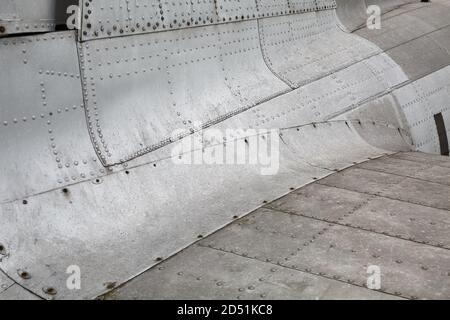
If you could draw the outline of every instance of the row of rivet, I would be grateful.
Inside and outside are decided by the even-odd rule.
[[[367,288],[367,284],[366,281],[357,282],[357,280],[350,278],[337,274],[330,274],[326,272],[314,270],[310,267],[305,267],[299,266],[295,264],[289,264],[289,259],[286,261],[277,261],[270,258],[266,258],[248,254],[237,249],[229,249],[225,247],[221,247],[215,246],[211,244],[206,245],[200,244],[200,245],[224,252],[231,253],[248,259],[252,259],[271,264],[280,267],[291,269],[313,275],[351,285],[364,288]],[[383,287],[377,290],[373,289],[372,290],[391,295],[408,299],[418,299],[418,297],[405,294],[396,290],[391,290],[387,288]],[[329,244],[330,249],[334,248],[334,244]],[[380,255],[373,255],[378,258]],[[334,224],[329,224],[330,228]]]
[[[245,14],[226,17],[210,17],[209,14],[215,14],[220,9],[224,8],[217,5],[216,0],[208,12],[196,12],[195,8],[192,12],[198,15],[191,17],[189,12],[187,12],[187,17],[181,17],[179,21],[175,16],[172,22],[166,23],[162,3],[159,1],[159,13],[157,10],[155,16],[143,16],[139,18],[140,22],[128,24],[134,20],[130,13],[130,8],[127,0],[126,5],[128,14],[126,19],[122,22],[126,24],[121,26],[120,20],[116,18],[116,23],[105,29],[102,20],[98,19],[96,23],[100,26],[95,25],[90,19],[96,9],[103,11],[104,7],[97,8],[93,5],[91,0],[84,2],[83,30],[82,33],[84,37],[90,37],[97,38],[103,36],[111,37],[111,36],[127,34],[153,32],[157,31],[202,25],[216,24],[223,23],[275,16],[335,9],[336,5],[333,0],[330,4],[319,6],[316,3],[313,8],[290,9],[282,5],[282,9],[278,3],[272,5],[266,4],[261,7],[270,9],[272,6],[276,6],[275,11],[262,13],[259,12],[261,4],[257,0],[255,9],[256,13],[251,14],[247,13]],[[107,23],[111,24],[111,20],[107,19]],[[109,9],[115,9],[112,5]],[[126,9],[121,4],[121,8]]]

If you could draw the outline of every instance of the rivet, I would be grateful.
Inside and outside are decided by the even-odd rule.
[[[49,295],[55,295],[57,294],[57,290],[55,288],[51,287],[44,287],[43,290],[43,292]]]
[[[105,284],[106,288],[108,289],[112,289],[116,287],[116,282],[109,282]]]
[[[31,275],[26,271],[22,270],[18,270],[17,272],[18,274],[21,278],[26,280],[31,278]]]

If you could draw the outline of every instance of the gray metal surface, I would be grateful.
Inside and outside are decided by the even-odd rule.
[[[85,114],[81,91],[81,85],[74,32],[60,32],[43,35],[0,39],[0,65],[2,71],[0,75],[0,94],[2,101],[0,112],[0,149],[3,150],[0,159],[0,203],[21,199],[69,184],[93,178],[105,172],[92,147],[86,128]]]
[[[2,0],[0,4],[0,36],[24,33],[33,33],[54,31],[57,24],[66,24],[66,10],[70,4],[78,4],[78,0],[35,0],[31,1],[27,0]]]
[[[369,6],[373,5],[377,5],[381,7],[383,13],[385,13],[401,6],[409,3],[418,2],[414,0],[365,0],[366,5]]]
[[[6,290],[2,292],[0,292],[0,300],[40,300],[39,297],[28,291],[16,284],[14,284]]]
[[[7,254],[0,264],[2,268],[16,281],[44,298],[92,298],[104,291],[111,289],[110,283],[120,284],[157,263],[159,259],[167,257],[189,244],[232,221],[234,216],[242,216],[262,204],[314,180],[332,173],[334,169],[347,167],[370,157],[375,157],[387,152],[370,146],[352,129],[353,123],[335,122],[314,127],[310,126],[283,130],[282,137],[284,143],[280,144],[280,172],[272,176],[262,176],[256,166],[175,165],[170,158],[106,176],[97,182],[71,185],[65,193],[58,189],[28,198],[27,204],[17,201],[2,204],[0,212],[1,220],[8,221],[0,236],[0,241],[4,246]],[[83,279],[81,291],[69,291],[65,285],[67,276],[66,270],[69,265],[77,265],[82,269]],[[45,286],[55,288],[57,296],[48,296],[41,289]],[[31,275],[31,279],[22,279],[17,274],[16,269],[25,270]],[[402,141],[397,129],[384,128],[384,133],[393,130]],[[107,273],[103,268],[105,260],[109,262]],[[343,149],[348,150],[345,154],[336,152]],[[222,181],[218,185],[211,181]],[[149,194],[141,190],[152,190]],[[244,192],[251,189],[251,193]]]
[[[259,30],[264,58],[270,69],[294,89],[304,85],[380,52],[379,48],[359,37],[344,32],[338,27],[335,10],[324,11],[277,17],[259,20]]]
[[[203,244],[216,249],[259,260],[306,272],[346,283],[351,283],[359,287],[366,287],[368,265],[378,265],[383,272],[381,292],[405,298],[415,297],[436,299],[448,298],[449,292],[448,266],[450,255],[447,250],[428,246],[367,231],[281,212],[264,209],[264,219],[258,217],[259,222],[248,221],[226,229],[205,240]],[[284,221],[283,228],[277,228],[275,221]],[[304,229],[311,230],[311,235],[305,234]],[[267,228],[258,228],[260,222]]]
[[[6,274],[4,274],[1,270],[0,273],[0,294],[14,284],[14,282],[10,279],[8,278]]]
[[[445,122],[449,124],[450,118],[450,82],[449,78],[450,72],[450,67],[446,67],[438,71],[416,81],[411,84],[398,89],[393,94],[401,107],[406,118],[413,141],[416,148],[421,151],[431,153],[440,153],[440,149],[438,135],[434,120],[433,115],[442,112]],[[447,130],[450,130],[447,125]]]
[[[214,1],[210,0],[189,2],[178,0],[168,2],[153,0],[126,1],[120,0],[112,2],[107,0],[82,1],[82,20],[81,39],[85,41],[95,39],[154,32],[203,26],[216,24],[236,22],[261,18],[299,13],[335,9],[336,5],[335,0],[244,0],[232,1],[220,0]]]
[[[365,169],[384,172],[419,179],[421,179],[446,185],[450,185],[450,172],[449,168],[435,165],[431,162],[423,163],[416,163],[402,159],[392,158],[380,158],[380,159],[371,161],[357,166],[357,167]]]
[[[269,124],[276,127],[291,126],[306,123],[304,107],[296,101],[307,101],[306,108],[316,115],[308,121],[320,121],[380,94],[408,80],[399,67],[387,56],[380,53],[378,48],[359,37],[347,34],[337,28],[335,16],[331,10],[318,13],[293,15],[277,18],[286,20],[285,25],[311,23],[316,31],[312,37],[309,33],[299,32],[299,36],[305,36],[304,43],[313,41],[316,45],[306,46],[297,40],[281,45],[276,53],[267,54],[267,42],[258,39],[265,31],[258,30],[257,24],[265,24],[267,20],[245,22],[161,33],[90,41],[81,45],[84,91],[89,131],[98,155],[104,165],[121,164],[155,150],[174,141],[173,132],[177,129],[184,129],[180,136],[192,133],[200,121],[202,128],[214,125],[249,109],[253,109],[250,114],[255,115],[262,107],[270,110],[259,113],[273,119],[272,113],[279,113],[286,104],[296,103],[299,110],[297,116],[285,115],[290,124]],[[333,55],[325,53],[331,39],[336,39],[337,49]],[[270,54],[278,61],[293,61],[283,64],[282,70],[270,63]],[[307,83],[302,89],[287,95],[281,95],[290,90],[289,86],[297,87],[302,83]],[[156,118],[149,111],[161,110]],[[328,86],[332,86],[336,89],[329,94]],[[123,97],[123,91],[134,93]],[[241,61],[249,61],[243,69]],[[328,102],[341,100],[338,105]],[[325,76],[336,71],[340,71],[329,77]],[[104,62],[104,53],[110,57]],[[318,97],[309,101],[310,95]],[[289,56],[280,59],[280,54]],[[149,90],[155,86],[160,90]],[[324,77],[321,81],[310,82]],[[126,112],[126,117],[118,116]],[[264,121],[265,126],[269,125],[268,121]]]
[[[447,236],[447,230],[450,223],[447,210],[436,209],[406,202],[376,196],[340,188],[332,187],[318,183],[307,186],[267,206],[285,212],[348,226],[376,233],[442,248],[450,249],[450,242]],[[368,165],[379,160],[370,160],[361,165]],[[405,167],[411,165],[411,169],[415,168],[409,162]],[[393,159],[385,156],[382,160]]]
[[[343,28],[348,31],[351,32],[358,30],[364,30],[369,18],[373,13],[371,6],[378,6],[384,15],[382,21],[383,25],[390,17],[395,16],[401,12],[402,13],[419,8],[430,5],[430,3],[419,3],[418,1],[410,0],[337,0],[337,13]],[[377,30],[369,30],[373,32],[377,33]],[[386,30],[384,25],[382,29]],[[381,33],[379,29],[378,33]],[[441,0],[446,1],[448,0]]]
[[[31,3],[27,0],[3,0],[0,5],[0,25],[1,31],[0,36],[3,35],[27,32],[34,32],[53,31],[55,28],[55,0],[44,0],[34,1]]]
[[[367,12],[367,8],[364,0],[337,0],[337,8],[336,10],[338,18],[342,25],[340,26],[348,32],[351,32],[365,25],[368,19]]]
[[[450,198],[448,197],[450,190],[450,186],[434,182],[430,182],[407,177],[357,168],[350,171],[339,173],[328,179],[324,179],[319,183],[327,185],[355,191],[363,192],[367,194],[383,196],[387,198],[397,200],[409,202],[416,204],[447,210],[450,210]],[[354,179],[358,177],[362,185],[354,185]]]
[[[251,213],[139,276],[103,297],[109,299],[204,299],[212,298],[229,299],[436,299],[448,299],[450,295],[449,264],[450,256],[448,234],[450,223],[448,211],[397,200],[387,199],[377,194],[388,186],[380,181],[390,182],[385,175],[378,173],[380,184],[370,186],[377,193],[372,195],[343,188],[326,186],[321,182],[341,177],[341,173],[336,173],[325,179],[301,188]],[[400,156],[413,157],[421,161],[409,162],[411,172],[420,164],[425,165],[429,159],[426,154],[402,153],[365,162],[358,166],[369,166],[396,159]],[[381,271],[381,290],[371,290],[367,288],[367,268],[371,265],[377,265]],[[358,168],[349,168],[342,173],[357,172],[351,181],[355,188],[362,188],[367,183]],[[426,189],[423,194],[432,197],[436,195],[436,189]],[[448,195],[448,190],[441,190],[437,193]],[[443,158],[434,161],[450,162]],[[424,176],[424,180],[434,177]]]
[[[125,162],[170,143],[175,130],[185,129],[185,134],[191,133],[199,122],[205,127],[212,125],[247,109],[269,98],[284,93],[290,89],[267,69],[261,56],[256,21],[249,21],[236,24],[231,24],[176,31],[111,39],[84,43],[81,48],[83,55],[82,64],[86,81],[84,87],[85,97],[87,104],[86,110],[91,137],[97,152],[104,163],[108,165]],[[244,67],[240,61],[249,61]],[[104,58],[105,52],[109,57],[105,62]],[[124,97],[123,92],[133,93]],[[125,112],[127,117],[120,116]]]
[[[322,278],[296,270],[284,268],[265,262],[195,245],[168,260],[164,265],[156,268],[147,274],[132,281],[124,287],[113,292],[104,298],[109,299],[231,299],[235,300],[244,299],[258,300],[271,299],[334,299],[338,296],[342,299],[396,299],[394,297],[377,292]]]
[[[155,1],[84,1],[82,39],[74,31],[0,39],[0,268],[11,280],[0,278],[9,288],[3,296],[21,296],[29,291],[44,299],[91,298],[110,290],[198,240],[260,206],[317,179],[374,157],[414,148],[436,153],[437,132],[430,122],[434,112],[441,112],[449,129],[449,75],[445,57],[450,47],[446,17],[448,12],[434,8],[433,5],[417,6],[417,13],[403,8],[388,13],[393,22],[396,16],[408,16],[399,20],[412,25],[416,21],[421,21],[418,33],[392,33],[391,47],[380,47],[356,34],[348,34],[340,28],[333,1],[181,2],[162,3],[155,8]],[[429,222],[446,221],[441,212],[449,209],[447,181],[440,167],[448,168],[448,163],[439,157],[428,161],[434,166],[413,173],[402,170],[392,172],[397,164],[393,159],[377,172],[375,164],[370,168],[355,168],[324,181],[334,186],[365,192],[374,198],[378,192],[396,206],[404,201],[423,207],[434,206],[436,218]],[[280,129],[280,171],[272,176],[261,175],[260,167],[251,165],[177,165],[173,159],[209,151],[245,139],[236,134],[223,141],[202,137],[206,149],[188,150],[181,156],[173,152],[178,140],[188,141],[197,129],[211,127],[221,129]],[[289,294],[291,297],[329,297],[325,290],[342,291],[350,298],[356,296],[349,286],[307,276],[305,282],[317,283],[318,289],[282,291],[273,294]],[[375,221],[355,220],[363,231],[357,241],[371,241],[366,229],[382,230],[386,217],[375,200],[373,208],[379,216]],[[410,229],[390,228],[388,231],[413,236],[421,241],[442,242],[447,247],[446,237],[436,234],[432,237],[417,232],[418,224],[410,223]],[[82,270],[82,290],[71,290],[66,285],[68,267],[77,264]],[[391,246],[398,252],[403,246],[407,251],[420,243],[383,242],[379,231],[374,236],[383,251]],[[419,57],[425,43],[430,50],[415,68],[407,52]],[[422,159],[415,154],[396,154],[395,158],[414,163]],[[350,239],[340,224],[336,228],[342,244]],[[355,190],[352,181],[358,179],[368,183],[361,190]],[[426,262],[433,259],[433,254],[417,250]],[[426,232],[443,232],[432,223],[424,229]],[[389,285],[395,291],[408,276]],[[323,222],[298,220],[315,228]],[[438,285],[441,274],[431,278],[429,285]],[[284,272],[279,282],[288,282],[291,275]],[[448,262],[436,251],[438,265]],[[356,265],[364,265],[364,257],[356,256]],[[406,290],[415,294],[418,289],[413,285]],[[370,298],[379,296],[360,288]],[[17,270],[28,272],[29,277],[21,277]],[[150,22],[151,31],[139,21]],[[448,8],[442,0],[438,8]],[[431,189],[433,197],[424,197]],[[370,186],[383,188],[375,192]],[[260,132],[257,139],[266,140]],[[205,253],[206,260],[215,258]]]
[[[440,155],[433,154],[413,153],[399,153],[392,156],[394,158],[402,159],[410,161],[420,162],[425,161],[430,164],[430,165],[439,167],[448,168],[450,167],[450,165],[448,162],[447,158]]]
[[[446,6],[441,3],[432,4],[425,3],[420,6],[414,5],[409,10],[403,9],[399,9],[392,11],[392,15],[386,17],[381,20],[381,29],[377,30],[370,30],[366,28],[359,29],[356,33],[376,44],[388,53],[402,68],[411,80],[415,80],[434,72],[450,64],[449,45],[450,31],[449,27],[450,15],[450,7]],[[414,24],[414,28],[409,27]]]

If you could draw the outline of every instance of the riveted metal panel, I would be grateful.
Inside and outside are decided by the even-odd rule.
[[[433,5],[383,18],[381,30],[371,30],[363,28],[356,33],[379,46],[384,50],[390,50],[389,53],[405,70],[411,78],[415,79],[426,74],[433,72],[444,65],[449,63],[448,52],[449,27],[450,21],[450,8],[437,4]],[[428,50],[422,50],[425,46]],[[416,27],[410,28],[411,24]]]
[[[216,6],[214,0],[199,0],[188,2],[180,0],[172,1],[146,0],[134,0],[130,1],[120,0],[112,2],[108,0],[83,1],[83,9],[82,39],[85,40],[134,34],[184,28],[211,24],[220,22],[219,19]]]
[[[246,19],[253,19],[257,17],[257,6],[255,0],[216,0],[218,17],[219,15],[219,21],[224,22],[228,22],[241,20]]]
[[[382,19],[382,28],[377,30],[377,29],[372,30],[365,28],[359,29],[356,33],[374,43],[384,50],[387,50],[405,43],[431,32],[435,30],[435,28],[431,26],[429,22],[417,18],[409,14],[402,14],[389,19]],[[415,26],[415,28],[410,28],[411,24]]]
[[[161,18],[163,25],[163,30],[165,24],[168,29],[194,26],[199,26],[213,24],[218,22],[218,18],[217,11],[214,0],[197,0],[189,2],[179,0],[174,2],[168,1],[162,1],[162,9],[163,13]]]
[[[410,177],[438,183],[445,185],[450,185],[450,169],[445,167],[441,167],[432,163],[408,162],[404,159],[387,157],[383,157],[369,162],[358,165],[358,167],[371,170],[402,175],[406,177]],[[434,174],[439,173],[441,174]]]
[[[289,5],[289,1],[287,0],[256,0],[257,10],[258,14],[257,17],[259,18],[275,16],[283,15],[289,13],[290,8]]]
[[[381,54],[362,61],[328,76],[324,77],[285,94],[255,106],[241,115],[241,123],[233,126],[260,128],[274,127],[279,128],[288,127],[331,119],[361,106],[367,105],[371,101],[391,90],[407,80],[406,76],[398,66],[385,54]],[[388,110],[384,110],[378,119],[373,119],[378,123],[389,123],[398,128],[397,116],[391,120]],[[232,126],[231,119],[218,125],[222,127]],[[373,109],[379,110],[379,106],[373,105]],[[395,107],[394,101],[391,107]],[[364,117],[358,119],[365,119]]]
[[[431,164],[433,166],[439,167],[450,168],[450,161],[448,161],[448,157],[439,155],[437,154],[429,154],[421,152],[409,152],[407,153],[401,152],[391,156],[394,158],[402,159],[406,160]]]
[[[129,25],[130,13],[128,13],[129,6],[127,1],[94,0],[96,1],[80,1],[83,13],[81,31],[83,39],[94,38],[101,36],[117,36],[125,34],[125,31],[131,32],[131,29]],[[145,29],[150,23],[150,27],[156,27],[156,23],[160,24],[159,1],[153,1],[146,6],[146,13],[143,21],[138,22],[143,24]],[[132,29],[136,29],[134,25]]]
[[[446,210],[450,210],[450,199],[448,195],[450,191],[450,186],[445,185],[438,183],[396,175],[357,168],[337,174],[324,180],[321,183],[328,185],[365,193],[373,195],[380,195],[391,199],[409,202],[415,204]],[[361,185],[355,186],[354,181],[360,177]]]
[[[450,64],[449,46],[450,30],[449,26],[450,16],[450,11],[448,7],[440,4],[429,4],[424,3],[423,6],[415,6],[411,9],[398,12],[398,10],[393,11],[392,15],[386,15],[382,21],[382,28],[378,30],[359,29],[357,33],[378,45],[384,50],[400,65],[411,80],[415,80],[421,77],[425,76]],[[410,28],[411,24],[416,27]]]
[[[316,6],[317,2],[316,0],[289,0],[289,9],[290,7],[292,13],[296,13],[311,12],[316,10],[317,4]]]
[[[341,121],[306,130],[293,128],[281,132],[284,143],[280,143],[280,167],[277,175],[262,176],[259,166],[239,165],[182,165],[174,163],[170,158],[106,175],[97,181],[80,183],[70,186],[67,193],[56,190],[30,197],[27,204],[17,201],[1,204],[0,217],[4,222],[0,235],[0,240],[9,254],[0,262],[0,267],[20,284],[46,298],[91,298],[123,282],[157,263],[160,259],[171,255],[197,239],[200,234],[204,236],[232,221],[234,215],[241,216],[266,202],[314,180],[330,174],[335,166],[348,166],[354,161],[361,161],[370,156],[378,156],[387,151],[368,146],[351,127]],[[81,269],[83,282],[80,291],[66,289],[67,266],[78,265]],[[18,276],[17,269],[27,270],[32,278],[24,280]],[[57,294],[53,296],[44,294],[43,287],[53,287]],[[108,271],[103,268],[105,260],[109,262]],[[343,138],[330,140],[331,136]],[[261,134],[258,141],[265,140]],[[338,153],[333,150],[347,150]],[[243,192],[250,189],[252,193]]]
[[[131,299],[135,298],[144,299],[234,299],[253,300],[276,299],[334,299],[337,295],[342,299],[395,299],[395,298],[376,291],[356,287],[299,271],[280,267],[272,264],[201,246],[193,246],[145,273],[112,293],[105,296],[106,299]]]
[[[386,94],[369,101],[359,106],[337,116],[332,119],[351,119],[373,121],[377,123],[383,123],[387,125],[394,125],[407,132],[406,118],[392,95],[393,94]]]
[[[446,269],[450,260],[450,256],[446,250],[391,237],[345,225],[347,216],[351,216],[355,208],[338,218],[339,223],[284,212],[277,208],[276,210],[260,209],[243,220],[228,227],[202,241],[202,245],[219,250],[285,267],[360,287],[367,287],[367,274],[368,266],[375,265],[380,267],[382,273],[381,287],[378,291],[399,297],[408,298],[416,297],[432,299],[444,299],[450,297],[449,282]],[[281,226],[276,222],[280,220],[285,222]],[[334,206],[340,206],[339,202],[334,202]]]
[[[336,9],[337,5],[335,0],[316,0],[316,10],[325,10]]]
[[[440,153],[440,148],[439,141],[434,122],[434,114],[441,112],[446,126],[450,121],[450,87],[449,78],[450,66],[443,69],[397,90],[393,93],[401,107],[406,117],[416,150],[432,153]]]
[[[256,20],[235,24],[214,26],[145,35],[139,35],[122,39],[109,39],[81,44],[84,74],[87,80],[84,87],[87,104],[86,110],[89,128],[97,152],[105,164],[121,163],[149,152],[171,142],[176,130],[183,130],[178,135],[189,134],[195,130],[198,122],[205,127],[223,120],[247,109],[259,102],[290,89],[268,70],[261,58]],[[249,61],[244,66],[241,61]]]
[[[3,0],[0,4],[0,36],[10,34],[21,33],[53,31],[55,27],[55,0],[37,0],[33,1],[23,0]]]
[[[0,202],[15,200],[62,186],[66,184],[88,179],[102,170],[86,131],[86,124],[81,91],[81,84],[75,40],[75,35],[72,31],[36,36],[4,39],[0,40],[0,67],[2,71],[0,75],[0,95],[2,99],[2,107],[0,111],[0,148],[2,152],[0,170],[2,178],[0,182]]]
[[[408,75],[411,80],[416,80],[449,65],[450,63],[450,55],[448,51],[436,41],[431,34],[414,40],[392,49],[387,52],[402,68]],[[450,28],[446,28],[444,34],[450,35]],[[427,48],[427,50],[423,50],[423,48]]]
[[[66,15],[66,11],[69,6],[78,2],[77,0],[35,0],[31,1],[27,0],[2,0],[0,4],[0,36],[23,33],[33,33],[54,31],[57,24],[65,24]]]
[[[269,67],[282,79],[295,88],[312,81],[357,62],[358,61],[380,52],[379,48],[359,37],[344,32],[338,27],[335,13],[333,10],[263,19],[259,23],[263,54]]]
[[[433,26],[437,29],[440,29],[444,27],[449,25],[450,13],[450,8],[443,3],[429,3],[428,2],[428,6],[421,8],[421,10],[412,10],[407,14],[428,23]],[[427,3],[423,3],[425,6]]]
[[[108,0],[94,0],[92,1],[81,1],[83,14],[82,23],[81,39],[86,40],[144,33],[163,31],[173,29],[179,29],[223,23],[298,13],[333,9],[337,6],[333,0],[298,0],[292,1],[282,0],[197,0],[189,2],[178,0],[173,1],[153,0],[133,0],[129,1],[119,0],[113,2]]]
[[[220,62],[226,85],[233,94],[240,102],[242,106],[240,112],[251,106],[255,106],[275,96],[277,96],[291,90],[286,84],[274,76],[267,67],[261,55],[261,49],[259,39],[257,21],[249,21],[233,24],[229,24],[221,26],[218,33],[219,39],[218,44],[220,48]]]
[[[450,219],[446,210],[441,210],[386,198],[378,197],[354,191],[324,185],[319,182],[300,189],[266,206],[277,210],[327,222],[335,223],[376,233],[437,247],[450,249],[450,242],[445,232],[450,226]],[[418,165],[414,162],[402,160],[392,161],[397,159],[388,156],[361,163],[357,167],[369,168],[377,171],[386,167],[380,164],[387,163],[391,166],[395,162],[395,170],[392,166],[393,174],[398,174],[398,170],[413,172],[416,168],[423,171],[427,164]]]

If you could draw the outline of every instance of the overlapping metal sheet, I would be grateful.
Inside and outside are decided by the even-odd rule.
[[[82,2],[83,22],[80,40],[73,31],[0,40],[0,94],[4,107],[0,111],[0,149],[5,150],[0,160],[0,219],[4,222],[0,231],[0,267],[13,280],[43,298],[91,298],[114,287],[233,220],[233,214],[244,215],[262,204],[314,180],[368,158],[411,148],[408,125],[417,148],[436,152],[436,133],[430,121],[433,112],[442,112],[448,124],[449,75],[446,69],[397,90],[410,80],[397,63],[372,42],[339,29],[333,1],[198,1],[194,2],[114,1],[91,0]],[[179,165],[172,152],[177,140],[189,141],[196,130],[207,127],[226,128],[280,129],[280,172],[272,176],[263,176],[258,167],[245,165]],[[72,265],[80,266],[83,276],[82,290],[74,291],[66,287],[67,268]],[[205,139],[205,150],[188,150],[186,154],[208,152],[218,145],[222,148],[240,138],[235,136],[228,140]],[[29,271],[30,278],[21,277],[17,270]],[[268,137],[260,133],[257,140],[261,142]]]
[[[206,127],[224,120],[269,98],[287,91],[289,87],[272,74],[265,65],[261,55],[256,20],[234,24],[196,28],[187,32],[183,30],[161,33],[142,35],[83,43],[81,49],[83,55],[82,64],[86,81],[84,87],[88,124],[95,148],[104,164],[109,165],[121,163],[154,150],[169,143],[178,136],[189,134],[201,127]],[[244,66],[241,61],[248,61]]]

